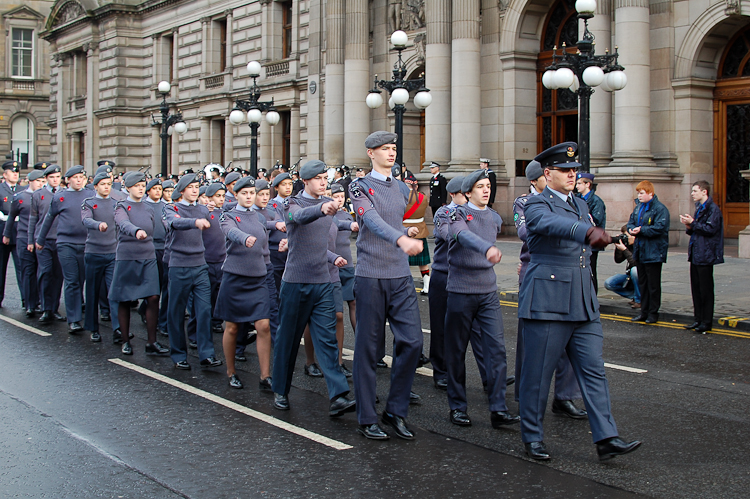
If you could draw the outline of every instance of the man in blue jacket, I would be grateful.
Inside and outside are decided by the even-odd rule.
[[[690,264],[690,275],[691,289],[694,308],[694,323],[685,327],[704,334],[712,328],[714,305],[714,290],[713,265],[724,263],[723,256],[723,217],[721,211],[709,195],[710,187],[707,181],[699,180],[692,185],[691,196],[696,205],[696,210],[693,217],[688,214],[680,215],[680,222],[686,226],[686,233],[691,236],[688,248],[688,260]]]
[[[576,189],[579,195],[587,204],[592,219],[595,226],[600,227],[606,230],[606,207],[604,202],[599,196],[595,194],[594,174],[587,172],[577,172]],[[598,250],[593,250],[591,256],[591,268],[594,286],[598,295],[598,281],[597,272]]]
[[[635,236],[634,252],[641,296],[641,309],[640,314],[631,320],[635,322],[642,321],[648,323],[657,323],[661,299],[661,276],[662,266],[667,260],[669,225],[670,227],[669,210],[660,202],[655,194],[654,187],[650,181],[644,180],[637,185],[638,201],[627,225],[629,234]]]

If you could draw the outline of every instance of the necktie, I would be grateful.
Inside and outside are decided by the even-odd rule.
[[[573,197],[568,196],[567,198],[567,202],[576,213],[578,213],[578,210],[572,198]]]

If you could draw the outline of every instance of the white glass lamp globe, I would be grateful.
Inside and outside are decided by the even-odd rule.
[[[277,125],[280,120],[280,116],[278,112],[274,111],[269,111],[266,115],[266,119],[268,123],[272,126]]]
[[[427,91],[420,91],[415,95],[414,99],[414,103],[416,107],[420,109],[424,109],[430,105],[432,101],[432,95]]]
[[[171,84],[167,81],[160,81],[158,85],[158,90],[159,92],[164,94],[169,93],[171,89]]]
[[[181,135],[187,132],[188,128],[187,124],[184,122],[177,122],[174,126],[174,128],[177,133]]]
[[[546,70],[542,77],[542,82],[545,87],[549,89],[556,89],[557,87],[555,79],[555,75],[556,71],[552,70]]]
[[[239,125],[243,123],[245,118],[245,114],[240,110],[239,109],[235,109],[230,113],[229,118],[230,122],[235,125]]]
[[[409,91],[404,88],[395,88],[392,93],[392,97],[395,104],[399,104],[403,105],[407,103],[409,99]]]
[[[612,92],[613,90],[609,84],[609,81],[608,74],[603,75],[605,76],[602,82],[599,86],[599,88],[607,92]]]
[[[596,66],[589,66],[584,70],[582,75],[584,83],[592,87],[595,87],[599,85],[603,82],[605,76],[603,71],[600,67]]]
[[[555,73],[555,78],[554,78],[557,88],[567,88],[571,86],[575,78],[573,71],[567,68],[560,68]]]
[[[260,110],[258,109],[250,109],[247,113],[248,121],[251,123],[260,123],[260,122],[262,118],[262,114]]]
[[[383,104],[383,99],[380,93],[372,92],[367,94],[366,103],[369,108],[374,109],[378,108]]]
[[[596,0],[577,0],[575,3],[575,7],[576,11],[580,14],[593,15],[596,10]]]
[[[569,90],[575,93],[579,88],[580,84],[578,78],[576,77],[574,77],[573,82],[568,88],[569,88]]]
[[[172,136],[174,132],[174,127],[172,126],[170,126],[167,131],[167,134],[170,136]]]
[[[395,103],[392,95],[389,99],[388,103],[389,109],[393,110],[395,106]]]
[[[405,47],[408,41],[408,36],[403,30],[398,30],[393,32],[391,36],[391,43],[396,47]]]
[[[259,62],[257,61],[250,61],[247,65],[247,69],[250,76],[253,77],[258,77],[260,74],[261,70],[261,66]]]
[[[620,90],[626,86],[627,82],[627,77],[623,71],[613,71],[607,75],[609,86],[615,91]]]

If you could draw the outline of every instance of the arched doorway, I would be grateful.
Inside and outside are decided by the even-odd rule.
[[[750,224],[749,207],[750,199],[748,181],[742,177],[741,172],[748,169],[750,162],[750,25],[738,33],[727,46],[720,62],[714,94],[714,156],[714,189],[713,198],[720,206],[724,215],[726,237],[737,238],[739,232]]]
[[[578,135],[578,101],[577,94],[568,89],[549,90],[543,86],[541,79],[546,67],[552,63],[553,48],[557,47],[559,53],[564,42],[568,51],[575,52],[578,39],[578,20],[575,8],[575,0],[557,0],[551,7],[543,28],[540,51],[537,63],[537,143],[538,153],[555,144],[565,141],[577,141]]]

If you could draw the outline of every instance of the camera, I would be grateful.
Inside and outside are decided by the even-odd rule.
[[[612,243],[615,244],[619,242],[620,242],[626,246],[628,246],[628,238],[629,238],[628,234],[618,234],[620,235],[613,236],[612,239]]]

